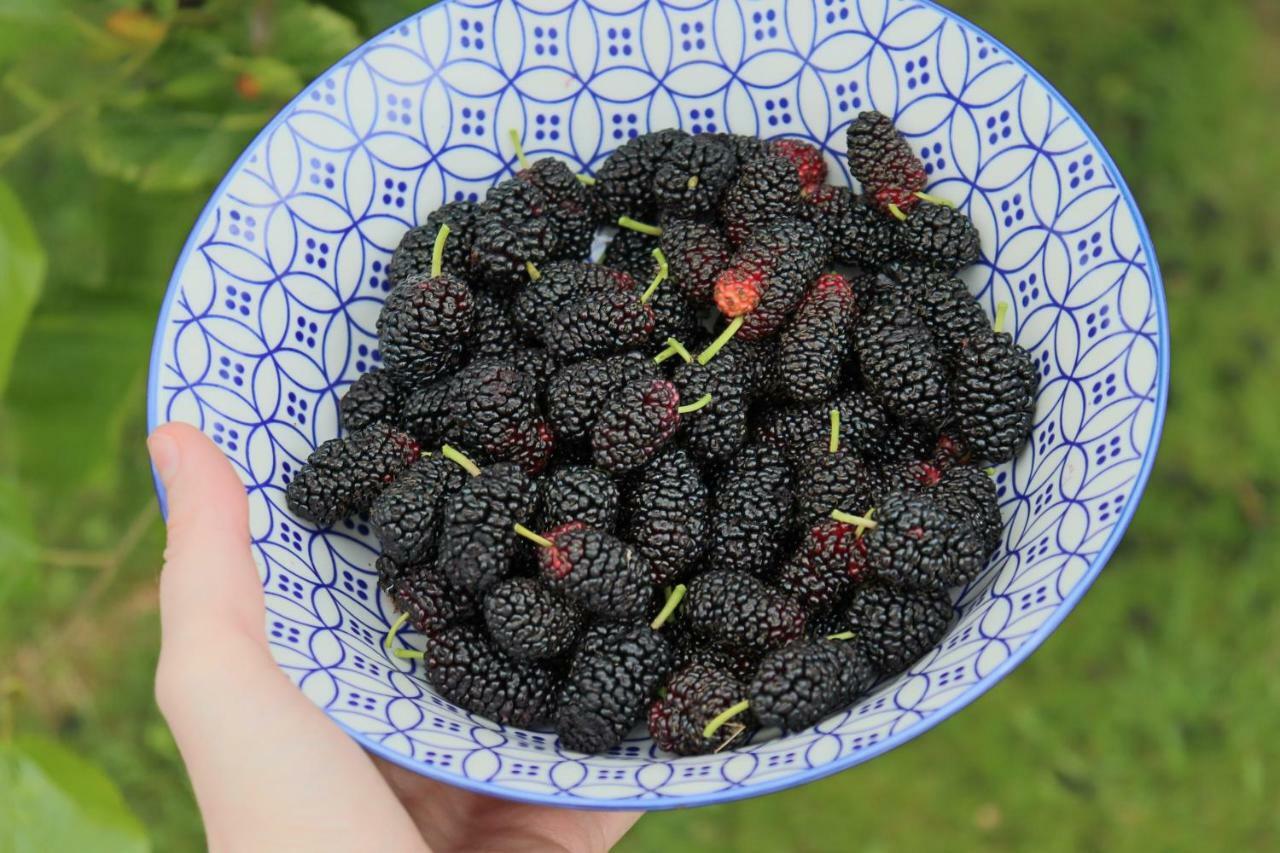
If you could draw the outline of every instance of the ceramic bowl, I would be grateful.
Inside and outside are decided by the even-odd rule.
[[[313,82],[260,133],[213,194],[183,250],[164,300],[155,339],[148,404],[150,425],[179,419],[199,426],[223,449],[247,485],[256,560],[262,569],[270,647],[287,677],[369,751],[426,776],[491,795],[560,806],[655,809],[716,803],[783,789],[835,773],[888,751],[950,717],[1006,676],[1054,630],[1100,572],[1133,514],[1156,452],[1168,381],[1168,333],[1157,261],[1138,210],[1114,163],[1075,110],[1030,66],[984,32],[944,9],[920,0],[765,0],[749,3],[543,0],[539,2],[446,2],[430,8],[370,41]],[[518,130],[530,155],[559,157],[588,172],[630,135],[664,127],[805,138],[823,149],[835,180],[850,181],[844,161],[846,123],[868,107],[892,115],[924,158],[932,192],[959,203],[982,232],[982,260],[964,276],[990,314],[1001,300],[1012,306],[1006,322],[1042,372],[1033,436],[1018,458],[995,472],[1005,522],[1003,540],[984,573],[956,597],[954,626],[937,648],[853,707],[805,731],[717,755],[679,758],[658,752],[641,731],[607,754],[587,756],[562,750],[554,734],[500,726],[435,697],[422,680],[418,662],[388,657],[380,641],[395,613],[375,583],[375,540],[360,520],[318,531],[287,512],[283,487],[314,446],[337,433],[338,401],[347,384],[380,361],[374,324],[387,289],[386,264],[402,233],[447,199],[476,198],[513,171],[510,129]]]

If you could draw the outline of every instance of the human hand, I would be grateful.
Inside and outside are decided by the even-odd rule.
[[[168,540],[160,583],[162,642],[156,680],[156,699],[175,737],[190,776],[211,849],[391,850],[526,850],[601,851],[609,849],[639,817],[638,813],[572,811],[502,801],[429,780],[369,756],[291,683],[271,658],[266,638],[263,591],[250,549],[247,502],[242,484],[219,449],[194,427],[175,423],[156,429],[147,444],[168,498]]]

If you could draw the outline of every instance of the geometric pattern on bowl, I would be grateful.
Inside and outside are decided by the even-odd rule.
[[[1144,224],[1113,162],[1073,109],[1029,66],[979,29],[931,3],[863,0],[691,2],[443,3],[374,38],[315,81],[260,133],[215,192],[184,248],[165,298],[154,345],[148,404],[150,426],[177,419],[197,425],[220,445],[246,484],[255,554],[264,582],[270,648],[287,676],[367,749],[417,772],[493,795],[563,806],[652,809],[720,802],[788,787],[852,766],[920,734],[989,689],[1051,633],[1100,571],[1133,513],[1156,451],[1168,380],[1168,336],[1159,271]],[[401,234],[447,199],[476,198],[513,171],[509,129],[518,129],[530,156],[556,156],[587,172],[631,135],[661,127],[807,138],[823,149],[834,179],[846,180],[844,127],[868,107],[890,114],[925,160],[930,192],[951,199],[972,217],[982,236],[982,260],[964,276],[990,315],[1000,300],[1011,305],[1006,325],[1036,360],[1042,375],[1033,436],[1019,457],[996,472],[1005,525],[1003,540],[985,572],[958,596],[954,626],[939,647],[855,706],[806,731],[719,755],[677,758],[658,752],[641,730],[607,755],[587,756],[560,749],[554,734],[498,726],[435,697],[419,678],[419,662],[388,657],[380,640],[394,614],[374,581],[375,540],[360,520],[317,531],[286,511],[283,488],[314,446],[337,432],[337,402],[348,383],[380,361],[374,325],[386,288],[386,263]]]

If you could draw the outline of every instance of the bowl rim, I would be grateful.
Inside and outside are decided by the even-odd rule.
[[[990,673],[927,717],[906,729],[824,765],[753,785],[739,785],[707,793],[673,796],[658,794],[610,799],[590,799],[567,792],[543,794],[445,772],[415,760],[370,739],[329,714],[331,720],[369,753],[416,774],[476,793],[534,805],[605,811],[632,810],[656,811],[726,803],[756,797],[814,782],[861,764],[921,736],[983,696],[1044,643],[1085,595],[1113,554],[1131,522],[1149,480],[1161,440],[1168,402],[1170,359],[1170,335],[1163,279],[1150,234],[1135,198],[1109,151],[1072,103],[1031,64],[982,27],[933,0],[914,0],[915,4],[937,11],[944,19],[983,38],[1053,96],[1095,148],[1128,209],[1148,261],[1159,344],[1155,408],[1144,458],[1112,531],[1076,585],[1040,627]],[[216,203],[258,144],[284,122],[314,84],[408,22],[452,4],[455,0],[440,0],[370,37],[318,75],[272,117],[230,166],[197,217],[171,273],[157,320],[148,370],[146,430],[150,433],[165,422],[157,418],[165,332],[186,263]],[[167,521],[168,507],[165,490],[153,465],[152,478],[161,514]]]

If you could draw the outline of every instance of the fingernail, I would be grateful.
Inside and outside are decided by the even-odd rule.
[[[175,441],[164,433],[156,432],[147,438],[148,449],[152,463],[161,481],[168,486],[177,470],[179,462],[179,452]]]

